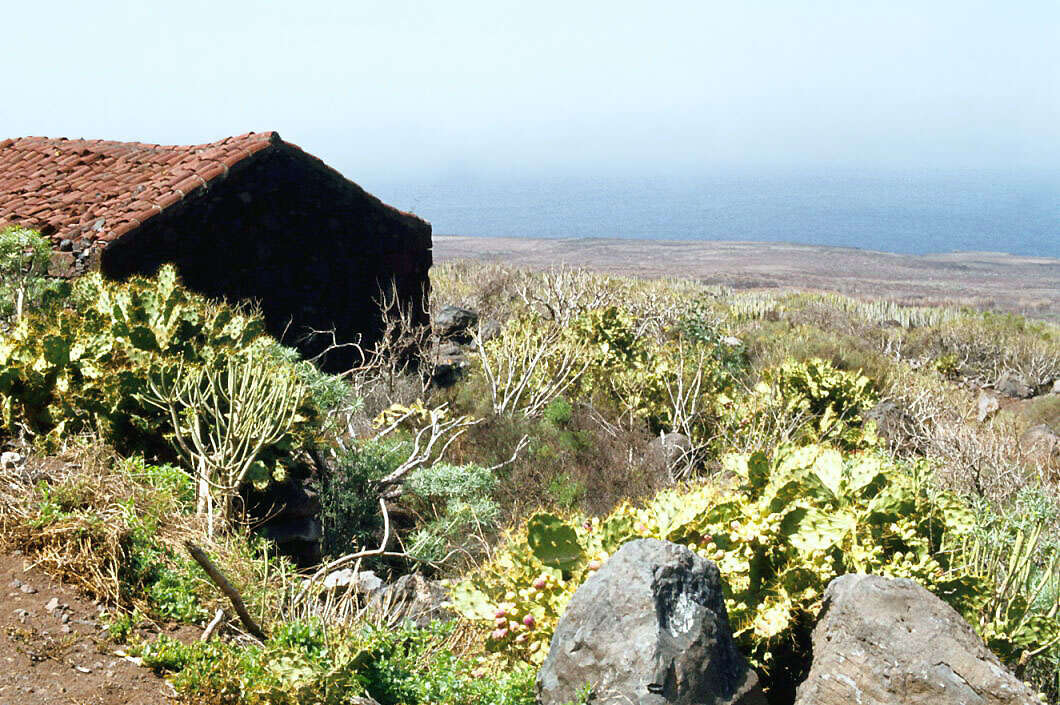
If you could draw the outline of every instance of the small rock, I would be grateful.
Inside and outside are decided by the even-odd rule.
[[[19,585],[22,593],[29,594],[35,594],[38,592],[37,589],[30,585],[26,584]]]
[[[60,604],[58,598],[54,597],[46,603],[45,608],[48,612],[52,612],[59,608]]]
[[[480,342],[484,343],[495,338],[500,335],[502,328],[501,324],[498,321],[490,319],[480,325],[478,333],[478,337]]]
[[[662,462],[668,469],[686,460],[693,449],[692,441],[685,435],[677,432],[663,433],[648,444],[647,453],[653,458]]]
[[[1054,380],[1051,387],[1050,392],[1052,394],[1060,395],[1060,377],[1059,379]]]
[[[11,581],[10,586],[12,588],[17,589],[21,587],[22,586],[22,582],[18,579],[16,578]]]
[[[436,387],[443,388],[450,387],[462,378],[470,368],[470,361],[462,348],[457,344],[450,342],[441,342],[431,355],[433,366],[431,376],[432,382]]]
[[[72,632],[72,628],[67,624],[62,624],[60,627],[60,631],[64,634],[69,634]]]
[[[403,575],[392,584],[374,593],[369,607],[382,613],[390,624],[397,624],[407,620],[420,627],[426,627],[433,621],[448,621],[456,617],[448,607],[449,597],[446,591],[439,582],[427,579],[417,574]]]
[[[372,571],[355,571],[349,567],[329,573],[323,580],[323,584],[326,589],[338,593],[350,590],[362,594],[371,594],[383,587],[383,581]]]
[[[978,413],[977,418],[980,423],[984,422],[1000,409],[1000,404],[996,396],[986,391],[981,391],[977,401]]]
[[[68,624],[70,621],[70,615],[64,611],[61,616],[59,621],[63,624]]]
[[[1050,462],[1053,456],[1060,454],[1060,436],[1049,425],[1039,424],[1028,429],[1021,437],[1020,441],[1022,449],[1028,456],[1035,457],[1045,462]]]

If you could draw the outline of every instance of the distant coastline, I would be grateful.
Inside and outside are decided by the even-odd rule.
[[[648,277],[678,277],[737,288],[783,288],[837,292],[867,298],[882,298],[912,305],[953,304],[1016,313],[1060,323],[1060,258],[971,251],[919,255],[901,254],[830,245],[808,245],[772,242],[663,240],[615,238],[537,238],[434,235],[434,257],[436,264],[455,259],[473,259],[541,269],[553,266],[579,266],[606,273]]]
[[[454,175],[448,179],[413,181],[368,189],[388,203],[423,214],[439,233],[520,238],[606,238],[700,242],[727,241],[784,243],[860,248],[914,255],[933,253],[997,251],[1023,255],[1060,258],[1060,172],[873,173],[839,170],[830,173],[749,171],[724,173],[577,175],[549,174],[484,177]]]

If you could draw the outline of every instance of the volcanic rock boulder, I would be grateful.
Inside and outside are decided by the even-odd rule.
[[[650,538],[627,543],[578,589],[554,633],[549,654],[539,674],[536,688],[540,705],[560,705],[576,701],[580,691],[590,683],[593,705],[679,705],[765,704],[756,675],[733,645],[718,568],[682,546]]]
[[[401,577],[392,584],[383,587],[373,593],[369,606],[383,615],[392,627],[404,621],[409,621],[424,629],[433,621],[450,621],[456,616],[449,607],[449,598],[443,586],[439,583],[416,574],[410,574]]]
[[[957,612],[912,580],[850,574],[834,579],[826,590],[824,605],[813,633],[813,660],[810,673],[797,690],[796,705],[1030,705],[1041,705],[1032,690],[1007,671]]]
[[[435,316],[432,323],[435,334],[441,339],[453,340],[457,342],[466,343],[471,341],[471,331],[478,323],[479,317],[477,312],[448,304],[440,310]]]
[[[1007,372],[1000,378],[995,386],[996,391],[1001,394],[1012,398],[1025,399],[1034,396],[1035,390],[1033,386],[1027,379],[1022,376],[1012,372]]]

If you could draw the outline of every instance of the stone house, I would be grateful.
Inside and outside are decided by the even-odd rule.
[[[321,349],[323,339],[304,340],[306,332],[334,329],[339,342],[372,341],[380,329],[379,291],[395,287],[400,299],[423,319],[431,258],[431,226],[426,221],[386,205],[319,160],[271,132],[247,134],[204,145],[168,146],[93,140],[30,137],[0,141],[0,225],[17,224],[37,229],[53,243],[52,273],[71,277],[93,268],[114,279],[155,272],[162,263],[174,263],[188,287],[211,297],[258,302],[272,334],[312,355]],[[348,349],[328,357],[327,367],[338,370],[354,359]]]

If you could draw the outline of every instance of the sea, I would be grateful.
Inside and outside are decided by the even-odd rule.
[[[532,238],[627,238],[673,240],[722,240],[779,242],[846,247],[909,254],[987,251],[1060,259],[1060,171],[1025,173],[1010,172],[865,174],[853,173],[743,173],[637,175],[633,176],[544,174],[531,176],[449,174],[441,177],[392,179],[364,186],[390,204],[431,221],[435,234]]]

